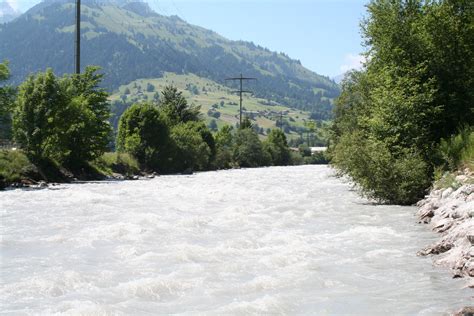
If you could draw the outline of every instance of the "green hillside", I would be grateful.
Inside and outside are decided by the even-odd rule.
[[[83,66],[90,64],[101,65],[106,76],[104,83],[107,88],[113,90],[140,78],[161,78],[166,71],[182,75],[192,74],[221,83],[224,78],[241,74],[259,78],[259,84],[253,89],[256,97],[283,105],[311,112],[316,119],[327,119],[331,116],[333,99],[339,94],[339,88],[331,79],[319,75],[303,67],[299,61],[292,59],[284,54],[274,52],[250,42],[228,40],[214,32],[188,23],[176,16],[171,17],[160,15],[151,10],[146,3],[123,1],[94,2],[85,0],[82,9],[82,60]],[[38,5],[12,22],[0,25],[0,60],[6,59],[10,61],[13,83],[20,83],[28,74],[50,67],[59,75],[73,71],[74,41],[74,3],[50,1]]]
[[[165,73],[162,78],[152,79],[139,79],[125,85],[120,86],[111,97],[112,109],[114,114],[113,123],[117,124],[119,116],[129,104],[142,101],[159,101],[160,93],[166,85],[174,85],[180,90],[189,102],[201,106],[202,115],[208,125],[214,120],[219,128],[225,124],[235,126],[239,120],[239,96],[233,93],[231,88],[208,79],[199,77],[195,75],[179,75],[172,73]],[[250,95],[245,95],[243,102],[244,116],[250,117],[254,125],[258,125],[260,135],[264,138],[270,129],[279,128],[281,120],[280,113],[283,113],[283,129],[290,139],[299,139],[302,132],[306,137],[307,129],[307,124],[310,120],[310,113],[273,102]],[[326,138],[322,130],[318,129],[317,136],[323,143]],[[325,123],[318,123],[320,128]]]

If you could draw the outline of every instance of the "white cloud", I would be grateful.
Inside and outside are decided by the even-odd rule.
[[[360,70],[367,59],[363,56],[350,53],[345,55],[344,60],[344,64],[340,66],[340,69],[341,73],[346,73],[347,71],[355,69],[356,70]]]

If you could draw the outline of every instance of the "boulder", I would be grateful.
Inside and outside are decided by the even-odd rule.
[[[474,306],[470,306],[472,307],[465,307],[459,310],[452,315],[454,316],[474,316]]]

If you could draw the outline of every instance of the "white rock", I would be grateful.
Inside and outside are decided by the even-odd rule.
[[[453,188],[450,187],[448,188],[442,192],[441,196],[444,200],[445,199],[454,191]]]

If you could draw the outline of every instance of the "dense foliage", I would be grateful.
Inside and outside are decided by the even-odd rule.
[[[100,65],[107,75],[104,81],[104,86],[112,90],[139,78],[160,78],[165,71],[180,74],[192,73],[219,82],[225,78],[242,73],[260,80],[249,88],[259,97],[314,113],[316,119],[327,119],[331,114],[331,100],[339,94],[339,87],[328,78],[316,74],[303,67],[299,61],[248,42],[227,40],[213,32],[191,25],[176,17],[166,17],[155,13],[146,7],[145,3],[137,3],[132,6],[119,6],[102,1],[83,1],[82,20],[85,27],[82,43],[82,59],[84,64]],[[14,83],[18,84],[30,73],[38,71],[46,66],[54,68],[57,74],[69,73],[74,69],[68,57],[73,56],[74,18],[74,8],[70,3],[46,1],[39,4],[20,17],[9,23],[0,26],[0,60],[8,58],[11,62]]]
[[[111,127],[108,121],[109,111],[107,100],[107,93],[98,87],[102,76],[96,73],[97,68],[89,66],[83,74],[57,78],[51,70],[30,76],[20,87],[13,111],[13,131],[15,139],[30,160],[34,163],[41,163],[47,161],[55,161],[69,168],[77,170],[85,166],[87,162],[100,156],[106,150],[110,140]]]
[[[125,152],[129,153],[135,157],[144,169],[157,169],[162,155],[169,141],[169,126],[165,123],[165,119],[161,114],[156,106],[148,103],[142,103],[133,105],[126,110],[122,116],[119,123],[116,145],[118,152]]]
[[[12,108],[14,94],[15,92],[13,88],[7,85],[0,85],[0,141],[5,140],[11,140],[11,106]],[[10,77],[10,73],[7,62],[2,62],[4,63],[0,63],[0,84],[6,81]]]
[[[440,163],[437,149],[441,139],[455,134],[461,126],[473,124],[474,118],[474,20],[474,8],[468,0],[451,0],[435,1],[373,0],[368,5],[368,16],[362,26],[368,49],[366,53],[367,61],[363,70],[349,75],[343,83],[343,91],[336,105],[331,148],[334,163],[345,173],[351,176],[368,196],[391,203],[411,204],[421,197],[432,181],[434,167]]]
[[[200,116],[198,107],[188,104],[174,86],[168,86],[163,89],[159,104],[141,103],[135,104],[126,110],[120,119],[117,140],[117,149],[121,152],[129,153],[141,163],[143,168],[164,173],[175,173],[239,167],[255,167],[275,165],[288,165],[294,162],[290,153],[285,134],[279,130],[274,130],[270,132],[266,140],[262,142],[249,119],[245,117],[241,127],[235,131],[231,126],[225,125],[213,135]]]

